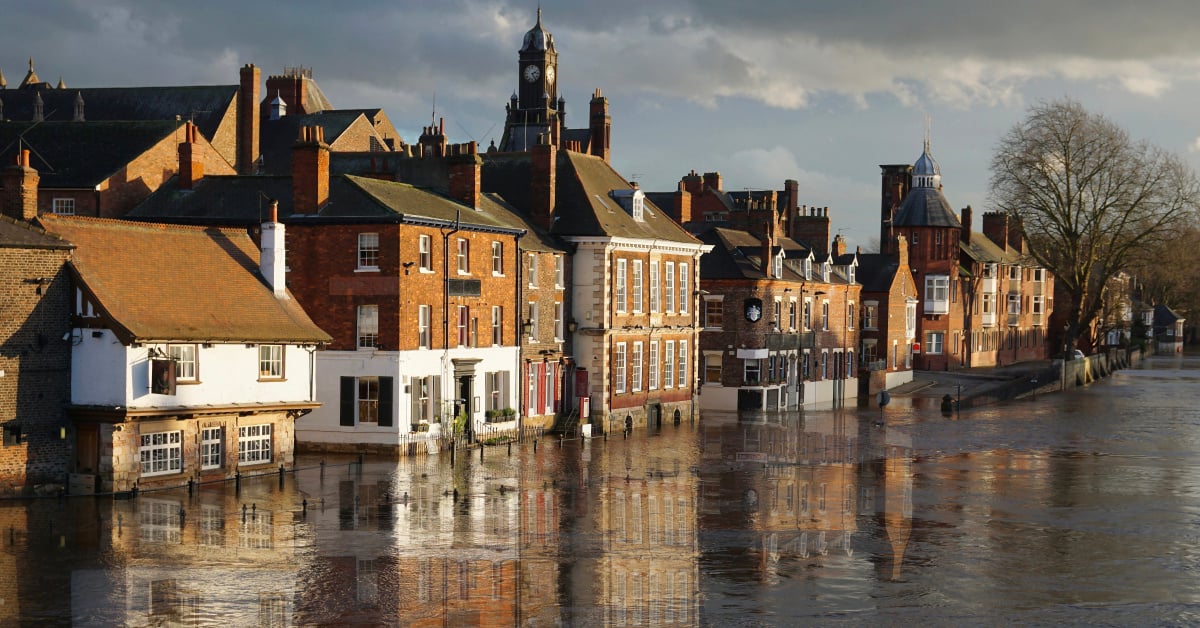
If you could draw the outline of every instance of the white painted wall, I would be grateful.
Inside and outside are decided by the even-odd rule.
[[[284,380],[258,380],[258,346],[241,344],[215,344],[210,347],[197,344],[197,383],[178,383],[174,397],[151,393],[149,352],[153,348],[165,353],[167,344],[142,345],[137,348],[125,346],[109,330],[75,329],[72,333],[72,404],[139,408],[311,401],[311,364],[309,351],[298,345],[286,345],[284,349]]]
[[[481,348],[456,348],[448,351],[426,350],[402,351],[321,351],[317,353],[317,399],[323,403],[322,407],[296,421],[297,442],[396,446],[400,434],[410,434],[412,419],[411,391],[405,391],[409,378],[440,375],[442,379],[441,398],[445,401],[455,398],[453,359],[477,359],[474,396],[481,398],[472,418],[477,432],[485,426],[486,392],[485,372],[510,371],[508,397],[513,408],[518,408],[521,372],[518,367],[519,349],[513,345]],[[340,425],[340,378],[344,376],[355,377],[372,376],[393,377],[393,391],[394,425],[383,427],[373,424],[362,424],[351,427]],[[494,428],[503,426],[516,427],[514,422],[489,424]]]

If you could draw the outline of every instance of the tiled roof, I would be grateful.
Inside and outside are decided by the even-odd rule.
[[[26,122],[0,122],[0,163],[13,163],[18,150],[23,146],[31,150],[31,166],[38,170],[41,188],[79,188],[90,189],[114,174],[155,145],[177,132],[183,122],[169,121],[46,122],[38,124]]]
[[[893,218],[893,227],[961,227],[962,225],[939,188],[917,187],[910,190],[902,201]]]
[[[42,228],[4,215],[0,215],[0,248],[39,249],[69,249],[74,248],[70,243],[52,234],[47,234]]]
[[[316,343],[331,339],[310,320],[295,298],[276,299],[259,272],[259,250],[243,230],[162,225],[91,218],[46,215],[39,218],[47,230],[77,245],[70,265],[126,342],[175,341],[283,342]]]
[[[84,100],[84,118],[89,121],[173,121],[177,119],[194,122],[204,136],[212,138],[228,112],[235,103],[239,85],[218,85],[214,86],[187,86],[71,89],[61,90],[7,90],[0,94],[5,119],[15,121],[32,121],[34,95],[39,93],[43,101],[44,120],[49,121],[73,121],[75,100],[78,94]]]

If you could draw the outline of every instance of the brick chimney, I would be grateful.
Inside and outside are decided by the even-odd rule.
[[[238,173],[243,175],[256,174],[259,145],[260,106],[259,89],[261,78],[261,71],[252,64],[247,64],[240,69],[240,85],[237,97],[237,122],[236,126],[237,142],[236,168]]]
[[[300,130],[297,142],[292,148],[292,168],[293,212],[299,214],[316,214],[323,205],[328,201],[330,173],[330,149],[323,139],[323,129],[319,126],[303,126]]]
[[[961,239],[963,243],[969,245],[971,237],[971,232],[973,228],[973,209],[969,205],[961,210],[961,221],[963,229]]]
[[[531,152],[530,211],[532,221],[548,230],[552,229],[556,200],[556,176],[557,148],[544,133],[538,139],[538,144],[534,146]]]
[[[795,233],[794,238],[807,244],[819,258],[829,251],[830,240],[830,221],[828,217],[828,208],[810,207],[801,208],[794,223],[793,229]]]
[[[902,235],[896,237],[894,245],[895,250],[899,267],[902,271],[909,268],[909,255],[907,239]]]
[[[1009,229],[1008,222],[1008,215],[1002,212],[986,212],[983,216],[982,226],[983,234],[1002,249],[1007,249]]]
[[[3,186],[0,204],[3,214],[22,221],[31,222],[38,214],[38,188],[40,177],[37,171],[30,166],[30,151],[26,149],[20,149],[15,164],[5,168],[0,178]]]
[[[672,209],[676,220],[681,224],[693,221],[692,206],[692,193],[688,190],[685,181],[680,181],[677,192],[674,196],[674,206]]]
[[[287,299],[286,278],[286,267],[285,228],[284,224],[278,221],[278,200],[272,200],[270,206],[270,215],[268,221],[262,224],[261,231],[260,272],[277,299]]]
[[[450,145],[452,155],[447,158],[448,168],[448,183],[449,195],[456,200],[472,208],[478,208],[481,183],[481,168],[482,160],[478,155],[476,143],[474,141],[464,144]]]
[[[607,99],[601,95],[601,90],[597,88],[590,102],[590,121],[589,125],[591,154],[602,158],[607,164],[610,160],[611,132],[611,121]]]
[[[201,147],[197,144],[198,138],[198,129],[193,123],[187,122],[184,128],[184,141],[178,145],[179,159],[179,167],[178,182],[181,189],[191,190],[204,176],[204,166],[199,154]]]
[[[420,148],[420,156],[446,156],[447,143],[444,131],[444,118],[441,118],[437,126],[433,126],[423,127],[423,132],[417,141]]]
[[[704,184],[705,188],[717,191],[722,191],[722,178],[719,172],[708,172],[703,175]]]
[[[1023,234],[1023,226],[1019,219],[1015,217],[1010,217],[1008,221],[1007,236],[1010,246],[1019,253],[1025,253]]]
[[[834,238],[833,243],[833,254],[835,257],[845,255],[847,246],[845,239],[841,234],[837,234]]]
[[[699,194],[703,192],[703,179],[693,169],[688,174],[683,177],[680,182],[680,189],[685,190],[691,194]]]

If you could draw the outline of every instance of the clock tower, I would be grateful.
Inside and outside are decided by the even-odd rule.
[[[504,133],[501,144],[502,149],[508,151],[522,151],[529,150],[538,143],[540,135],[549,134],[552,143],[559,144],[561,140],[564,102],[558,98],[557,54],[552,35],[542,27],[540,7],[535,25],[525,34],[518,56],[517,88],[509,102]]]

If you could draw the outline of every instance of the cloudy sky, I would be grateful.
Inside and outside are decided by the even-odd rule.
[[[941,165],[945,193],[953,207],[987,208],[988,161],[998,137],[1022,118],[1027,107],[1040,100],[1070,97],[1116,121],[1135,137],[1153,141],[1200,167],[1200,121],[1193,111],[1200,94],[1200,4],[1192,0],[1093,1],[1077,0],[861,0],[854,2],[683,0],[543,1],[543,25],[554,35],[559,57],[560,94],[567,98],[568,126],[584,126],[588,98],[598,86],[609,99],[613,123],[613,164],[623,175],[654,191],[672,190],[688,170],[721,172],[727,189],[779,189],[786,178],[798,179],[803,203],[829,207],[834,229],[865,248],[878,233],[879,163],[912,163],[920,154],[926,114],[932,121],[932,152]],[[535,19],[537,0],[386,0],[254,2],[223,0],[198,2],[51,0],[5,3],[0,66],[11,88],[21,81],[31,55],[41,79],[74,87],[236,83],[239,66],[254,62],[267,74],[291,65],[309,67],[335,107],[382,106],[409,142],[430,122],[434,103],[452,141],[500,139],[506,100],[518,84],[517,48]]]

